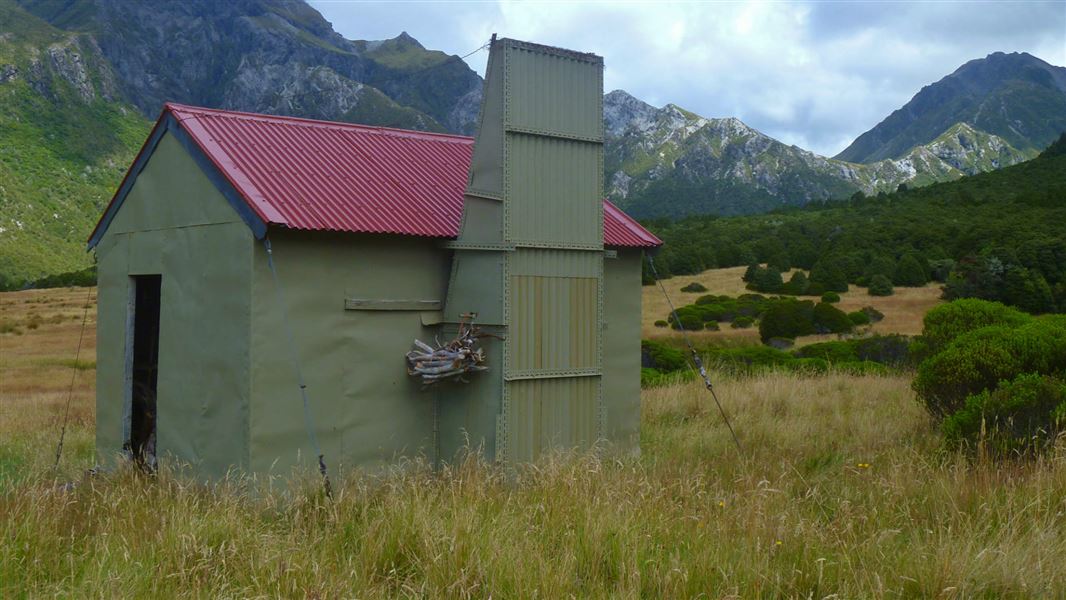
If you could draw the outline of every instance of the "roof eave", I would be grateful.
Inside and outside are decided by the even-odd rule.
[[[256,238],[261,239],[266,233],[268,220],[261,216],[249,200],[238,190],[195,138],[183,126],[180,121],[174,117],[172,105],[166,104],[150,134],[141,149],[101,218],[87,241],[87,252],[97,246],[131,190],[141,172],[145,167],[165,133],[171,133],[189,154],[212,183],[249,227]]]

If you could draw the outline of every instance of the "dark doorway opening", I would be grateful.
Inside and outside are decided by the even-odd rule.
[[[156,409],[159,345],[161,290],[161,275],[141,275],[132,277],[134,287],[131,386],[131,405],[129,450],[133,460],[143,467],[153,470],[156,464]]]

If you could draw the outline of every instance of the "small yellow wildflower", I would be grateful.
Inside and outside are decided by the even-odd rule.
[[[723,507],[724,509],[725,505],[724,499],[723,501],[719,501],[718,506]]]
[[[778,539],[775,543],[776,546],[781,546],[782,544],[783,543],[779,540]]]
[[[857,467],[861,469],[868,469],[872,466],[871,465],[870,463],[857,463]]]

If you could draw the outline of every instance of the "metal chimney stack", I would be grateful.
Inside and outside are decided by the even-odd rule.
[[[491,459],[516,462],[532,460],[550,448],[586,448],[606,436],[606,411],[602,390],[603,268],[603,60],[599,56],[508,39],[492,40],[478,130],[465,199],[462,231],[453,243],[454,257],[444,312],[445,331],[453,330],[464,314],[477,313],[475,322],[506,339],[485,341],[490,370],[468,385],[449,386],[438,391],[438,451],[448,461],[468,443]]]

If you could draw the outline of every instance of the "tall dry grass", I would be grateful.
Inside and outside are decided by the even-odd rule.
[[[335,499],[326,501],[313,474],[306,474],[287,492],[276,482],[236,477],[209,487],[167,470],[153,480],[128,470],[83,479],[72,491],[56,490],[50,471],[59,406],[50,393],[23,388],[2,395],[0,507],[0,597],[534,597],[974,597],[1060,597],[1066,594],[1066,448],[1032,463],[975,463],[943,451],[926,416],[912,398],[907,377],[805,376],[771,373],[745,379],[726,379],[717,387],[744,446],[739,456],[708,393],[694,382],[645,391],[641,457],[624,459],[560,454],[512,473],[471,460],[438,474],[415,460],[385,473],[350,475],[335,483]],[[71,425],[75,451],[64,458],[61,480],[92,465],[91,379],[86,379],[75,401],[82,417]],[[25,385],[38,373],[45,391],[58,373],[25,348],[23,357],[4,362]],[[45,325],[21,341],[50,333]]]

